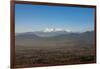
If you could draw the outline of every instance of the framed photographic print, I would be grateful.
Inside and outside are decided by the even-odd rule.
[[[66,65],[83,64],[96,63],[96,6],[92,5],[81,5],[71,4],[53,3],[40,2],[16,1],[11,1],[11,68],[17,68],[34,67],[49,66],[62,65]]]

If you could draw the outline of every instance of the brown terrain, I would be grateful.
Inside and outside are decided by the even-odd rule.
[[[96,58],[94,42],[94,33],[93,31],[90,31],[82,33],[77,34],[79,33],[74,33],[61,35],[49,37],[40,37],[32,33],[32,34],[25,33],[23,34],[24,33],[17,35],[16,36],[16,43],[15,47],[16,51],[16,67],[35,66],[33,67],[38,66],[43,66],[56,65],[60,65],[79,64],[94,63],[96,62]]]

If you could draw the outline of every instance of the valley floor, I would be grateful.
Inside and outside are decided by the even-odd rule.
[[[41,47],[37,48],[39,47],[27,46],[16,46],[16,67],[23,67],[27,66],[26,67],[31,65],[34,66],[44,66],[53,65],[66,64],[64,65],[75,64],[89,63],[93,63],[97,60],[94,59],[96,59],[95,55],[95,51],[93,47],[90,48],[86,47],[65,47],[67,46],[59,47]]]

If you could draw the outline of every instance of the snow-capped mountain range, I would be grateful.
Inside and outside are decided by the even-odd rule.
[[[69,30],[64,29],[60,28],[44,28],[46,29],[34,32],[35,35],[42,37],[49,37],[56,36],[66,34],[68,34],[72,32]]]
[[[71,32],[71,31],[67,29],[55,28],[47,28],[42,31],[44,32],[61,32],[59,31]]]
[[[21,34],[24,35],[22,34],[27,35],[27,34],[30,35],[34,35],[42,37],[49,37],[61,35],[66,34],[68,34],[73,33],[69,30],[58,28],[46,28],[43,30],[31,32],[28,32],[16,34],[19,35]]]
[[[67,29],[55,28],[46,28],[46,29],[38,31],[30,32],[18,33],[15,34],[18,35],[26,35],[31,36],[35,35],[41,37],[52,37],[61,35],[65,35],[76,34],[80,34],[80,32],[73,32]]]

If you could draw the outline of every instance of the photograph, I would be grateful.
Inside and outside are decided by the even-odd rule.
[[[79,5],[67,4],[51,3],[33,2],[17,2],[17,0],[14,4],[13,11],[13,16],[11,17],[14,17],[12,23],[13,21],[12,25],[14,29],[12,34],[13,34],[12,42],[13,40],[12,46],[13,50],[11,51],[14,51],[12,55],[13,57],[13,63],[14,67],[18,68],[29,67],[34,67],[49,66],[62,65],[66,65],[85,64],[96,63],[96,23],[96,6],[86,5]]]

